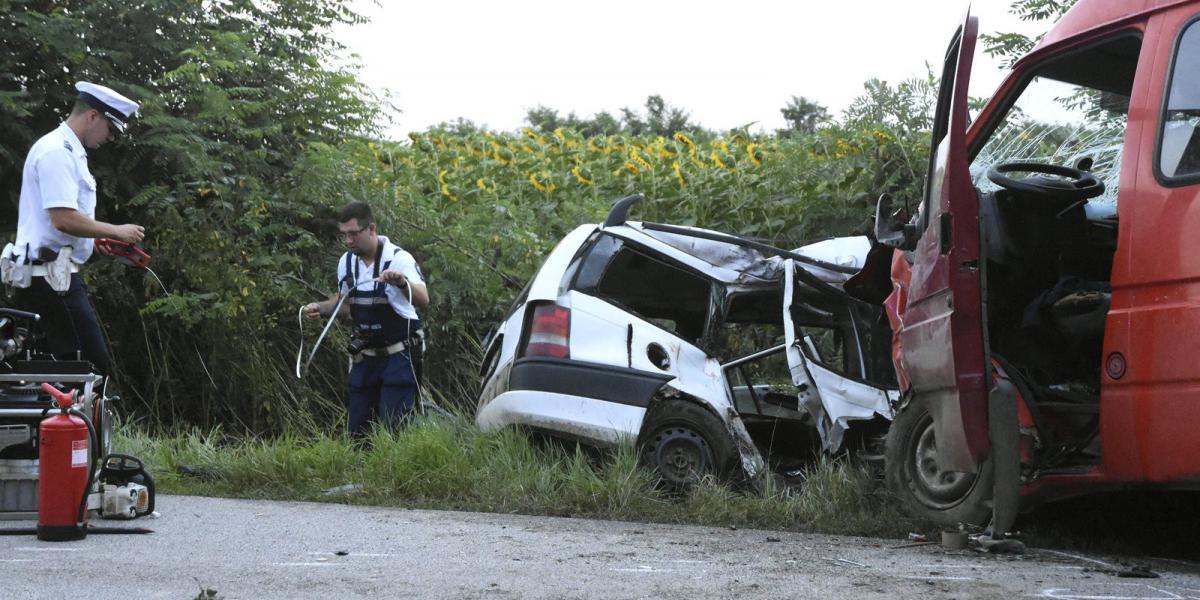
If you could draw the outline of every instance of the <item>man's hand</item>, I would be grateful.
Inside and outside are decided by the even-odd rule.
[[[381,272],[377,280],[383,283],[395,285],[404,293],[406,293],[415,307],[422,308],[428,305],[429,301],[429,297],[426,284],[422,282],[412,283],[398,270],[388,269]]]
[[[136,224],[126,224],[114,226],[114,233],[113,237],[121,241],[133,244],[140,242],[144,237],[144,227]]]
[[[304,314],[306,318],[311,319],[315,319],[321,317],[320,306],[317,302],[307,304],[304,308]]]
[[[383,283],[395,285],[402,288],[407,287],[408,283],[407,278],[399,271],[392,269],[386,269],[380,273],[378,280]]]

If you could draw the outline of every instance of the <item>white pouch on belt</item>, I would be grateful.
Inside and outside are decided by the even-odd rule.
[[[78,270],[70,260],[74,249],[70,246],[63,246],[60,250],[57,258],[53,261],[45,264],[45,280],[52,289],[60,293],[66,293],[69,289],[71,281],[71,275]]]
[[[0,284],[17,288],[28,288],[31,282],[32,270],[31,265],[27,264],[26,258],[17,255],[15,246],[10,241],[0,254]]]

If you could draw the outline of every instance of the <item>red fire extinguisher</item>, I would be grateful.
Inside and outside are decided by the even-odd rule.
[[[89,454],[91,437],[95,435],[91,424],[76,410],[72,410],[73,394],[60,391],[44,382],[41,387],[57,402],[60,413],[42,420],[39,431],[39,470],[37,538],[46,541],[62,541],[84,539],[87,533],[86,510],[87,491],[94,476],[93,464]]]

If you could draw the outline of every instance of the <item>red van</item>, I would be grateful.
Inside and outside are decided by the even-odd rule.
[[[969,14],[950,43],[942,75],[925,190],[914,217],[885,196],[876,210],[876,237],[892,251],[889,315],[893,328],[893,360],[905,394],[885,442],[887,484],[911,513],[945,524],[990,522],[997,537],[1008,531],[1018,512],[1041,502],[1105,490],[1136,488],[1200,489],[1200,2],[1169,0],[1081,0],[1020,60],[987,104],[972,119],[967,89],[978,32],[977,20]]]

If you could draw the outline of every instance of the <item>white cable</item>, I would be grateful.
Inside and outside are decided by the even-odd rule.
[[[315,357],[316,353],[336,318],[339,311],[344,301],[348,298],[351,291],[365,284],[370,283],[372,284],[377,283],[374,279],[352,285],[347,289],[345,293],[339,293],[339,299],[334,307],[324,328],[315,342],[308,358],[303,364],[303,370],[305,372]],[[300,324],[300,346],[298,350],[296,365],[296,375],[298,379],[302,377],[301,358],[303,355],[303,322],[306,305],[301,306],[298,316]]]
[[[300,337],[299,347],[296,359],[295,368],[295,374],[298,379],[302,379],[301,368],[301,362],[303,351],[303,342],[304,338],[303,331],[303,325],[305,309],[307,308],[307,304],[305,304],[300,307],[298,314]]]
[[[424,408],[421,402],[421,385],[419,380],[415,371],[414,354],[412,350],[411,319],[406,319],[407,333],[407,342],[410,344],[409,351],[410,372],[413,378],[415,389],[414,408],[424,413]],[[408,304],[413,309],[414,315],[416,312],[415,306],[412,301],[413,291],[413,283],[405,277]]]

